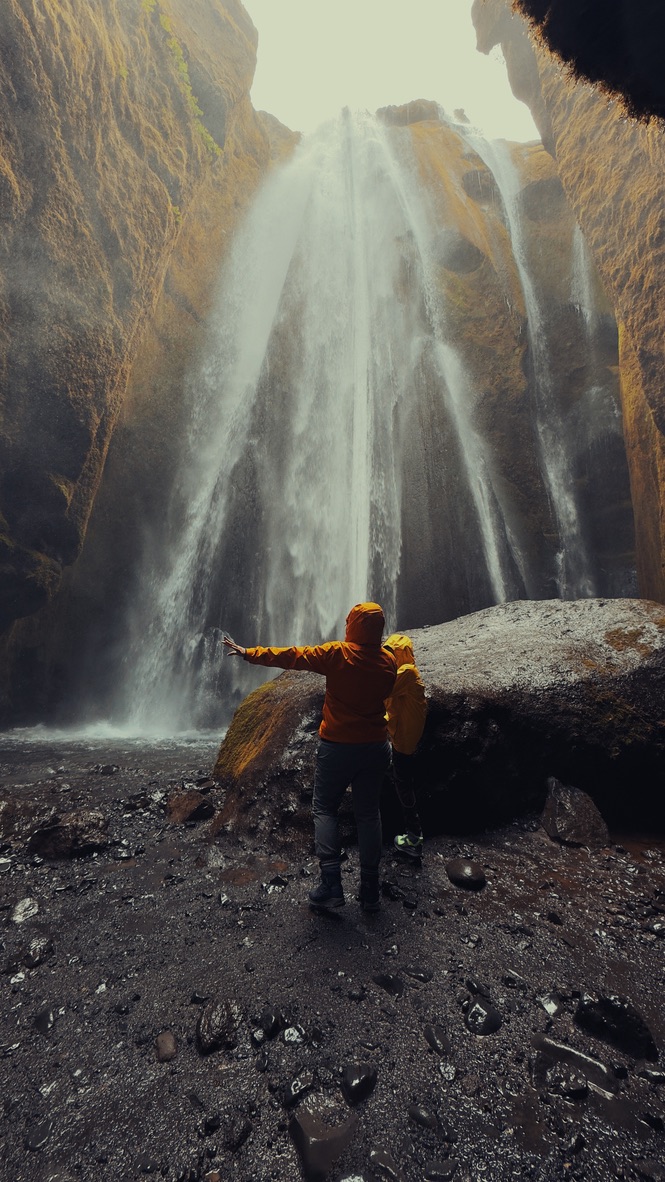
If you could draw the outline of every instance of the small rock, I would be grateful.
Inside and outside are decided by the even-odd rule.
[[[283,1103],[286,1108],[290,1108],[296,1105],[307,1094],[311,1091],[315,1083],[314,1077],[312,1071],[304,1071],[289,1084],[286,1088],[283,1095]]]
[[[407,1110],[410,1119],[420,1126],[434,1132],[438,1131],[439,1123],[437,1116],[428,1109],[419,1105],[411,1104]]]
[[[213,1000],[207,1004],[201,1013],[197,1025],[197,1039],[200,1051],[206,1054],[221,1048],[232,1049],[237,1045],[237,1031],[239,1016],[235,1003],[230,1002]]]
[[[354,1105],[366,1099],[375,1088],[377,1080],[377,1069],[367,1064],[354,1064],[344,1068],[342,1075],[342,1091],[348,1103]]]
[[[571,786],[566,786],[554,777],[550,777],[547,782],[548,792],[541,821],[542,826],[551,838],[566,844],[579,845],[596,849],[603,848],[609,844],[609,834],[606,823],[590,796],[581,790]]]
[[[160,1033],[155,1040],[156,1057],[159,1062],[168,1062],[174,1059],[177,1054],[177,1046],[175,1038],[172,1032],[168,1030]]]
[[[167,814],[170,821],[175,824],[184,824],[208,819],[214,815],[215,810],[211,801],[197,789],[172,794],[167,800]]]
[[[224,1135],[224,1147],[233,1152],[237,1152],[242,1146],[251,1134],[253,1126],[251,1122],[246,1116],[240,1115],[236,1115],[229,1120],[225,1126]]]
[[[27,844],[28,850],[45,858],[59,859],[85,855],[104,848],[110,843],[107,832],[108,819],[100,809],[82,808],[52,819],[48,824],[41,826],[31,834]]]
[[[476,998],[465,1015],[465,1024],[470,1031],[477,1035],[486,1035],[496,1032],[501,1027],[502,1021],[500,1014],[492,1005],[481,998]]]
[[[28,968],[34,968],[41,964],[53,951],[54,947],[52,939],[48,935],[42,934],[37,934],[31,938],[27,947],[23,954],[23,963]]]
[[[445,1055],[450,1052],[452,1044],[443,1026],[439,1025],[427,1025],[424,1030],[424,1036],[430,1048],[440,1055]]]
[[[451,1159],[441,1161],[435,1160],[426,1164],[424,1178],[430,1182],[447,1182],[452,1179],[457,1169],[457,1162]]]
[[[26,897],[15,904],[11,914],[11,918],[14,923],[20,924],[35,916],[39,910],[39,905],[36,899],[30,897]]]
[[[575,1023],[591,1034],[609,1043],[625,1053],[634,1057],[653,1061],[658,1058],[658,1051],[653,1037],[642,1016],[625,997],[613,996],[597,996],[585,994],[580,1001],[574,1016]]]
[[[379,973],[372,976],[372,981],[394,997],[401,997],[404,990],[404,983],[400,978],[392,974]]]
[[[52,1129],[53,1123],[50,1119],[46,1119],[30,1128],[26,1137],[25,1144],[28,1150],[35,1152],[43,1148],[48,1143]]]
[[[378,1149],[370,1151],[370,1165],[383,1176],[391,1180],[391,1182],[407,1182],[406,1177],[391,1154],[387,1151],[383,1149]]]
[[[481,1085],[480,1078],[476,1075],[471,1074],[463,1077],[460,1084],[463,1094],[469,1097],[475,1097],[480,1093]]]
[[[471,890],[481,890],[486,884],[486,877],[482,866],[477,862],[463,858],[457,858],[448,862],[445,867],[448,878],[454,885]]]
[[[289,1131],[301,1159],[304,1173],[309,1182],[322,1182],[336,1161],[348,1147],[358,1126],[358,1117],[354,1112],[342,1124],[331,1126],[325,1123],[318,1114],[302,1105],[291,1118],[289,1125]]]
[[[409,976],[422,983],[429,983],[433,978],[433,974],[431,970],[419,967],[420,966],[411,965],[404,968],[404,972]]]
[[[265,1008],[261,1013],[259,1020],[259,1025],[267,1039],[275,1038],[288,1023],[284,1019],[283,1015],[278,1010],[270,1008]]]
[[[51,1030],[55,1022],[55,1016],[53,1011],[50,1007],[46,1006],[39,1010],[34,1019],[34,1024],[39,1033],[45,1035]]]

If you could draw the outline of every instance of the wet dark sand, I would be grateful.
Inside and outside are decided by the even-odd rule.
[[[329,1125],[341,1125],[354,1110],[359,1121],[339,1159],[324,1137],[322,1156],[330,1180],[454,1178],[460,1182],[513,1179],[663,1179],[665,1109],[664,1016],[665,845],[652,837],[632,838],[594,853],[553,844],[531,817],[498,832],[428,841],[422,866],[404,865],[386,849],[383,906],[378,915],[363,914],[355,900],[358,861],[353,847],[343,872],[347,904],[335,917],[314,915],[304,901],[318,869],[308,850],[296,861],[282,857],[278,831],[270,848],[254,848],[222,834],[212,846],[207,822],[170,825],[164,807],[170,793],[210,771],[218,745],[213,737],[185,744],[0,741],[2,847],[0,851],[3,1004],[0,1061],[4,1110],[0,1176],[28,1182],[142,1178],[290,1180],[303,1175],[289,1125],[295,1114],[317,1110]],[[26,851],[26,839],[54,809],[99,808],[108,820],[108,845],[94,854],[53,862]],[[582,1029],[574,1020],[582,993],[625,996],[640,1013],[660,1053],[652,1060]],[[226,1002],[233,1044],[203,1055],[195,1031],[207,998]],[[376,1087],[353,1108],[340,1090],[341,1071],[354,1063],[376,1068]],[[483,865],[488,884],[478,893],[456,888],[447,877],[445,863],[461,855]],[[497,1032],[479,1036],[466,1027],[465,1010],[488,995],[502,1020]],[[169,1062],[158,1062],[154,1040],[163,1031],[172,1032],[178,1052]],[[263,1034],[267,1009],[272,1009],[280,1032]],[[437,1050],[425,1038],[430,1026],[442,1027]],[[215,788],[206,795],[218,808],[222,798]]]

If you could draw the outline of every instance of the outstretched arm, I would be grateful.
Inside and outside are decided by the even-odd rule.
[[[244,657],[246,650],[244,647],[236,643],[231,637],[224,633],[223,638],[223,644],[229,656],[240,655]]]

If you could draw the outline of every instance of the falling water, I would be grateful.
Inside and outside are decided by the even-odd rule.
[[[547,326],[543,305],[528,260],[526,240],[519,200],[521,181],[505,141],[488,141],[478,134],[460,129],[492,173],[498,187],[504,206],[527,313],[529,342],[533,365],[535,394],[535,423],[540,445],[542,472],[557,525],[561,548],[557,558],[557,585],[560,598],[570,599],[593,596],[596,590],[591,560],[584,536],[581,517],[571,469],[568,433],[559,408],[554,381],[554,371],[548,343]]]
[[[489,587],[478,607],[513,595],[510,546],[490,476],[487,447],[471,423],[474,393],[446,330],[445,310],[432,277],[433,219],[408,172],[391,150],[386,131],[373,117],[345,114],[302,143],[291,160],[266,181],[236,239],[221,285],[216,321],[203,363],[188,383],[191,423],[168,515],[168,544],[146,560],[134,609],[118,712],[143,731],[216,724],[251,685],[256,672],[239,662],[222,662],[221,629],[237,630],[240,642],[284,644],[319,641],[340,633],[350,604],[370,597],[383,603],[389,624],[395,624],[402,544],[403,434],[412,411],[417,372],[429,366],[439,391],[440,417],[455,438],[462,479]],[[413,271],[408,285],[403,281],[406,264]]]

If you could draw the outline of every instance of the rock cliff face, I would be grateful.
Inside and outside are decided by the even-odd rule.
[[[529,103],[548,146],[555,154],[559,176],[585,235],[619,323],[622,402],[635,518],[638,574],[641,594],[659,600],[665,599],[665,399],[662,380],[665,330],[662,300],[663,279],[665,275],[665,235],[662,230],[665,205],[665,135],[660,123],[642,124],[627,116],[623,103],[610,101],[603,93],[563,72],[549,51],[537,41],[530,42],[524,22],[501,0],[476,0],[474,15],[480,48],[488,53],[492,45],[502,43],[514,92]]]
[[[258,34],[238,0],[147,0],[134,4],[110,0],[102,17],[82,0],[58,0],[37,9],[25,0],[8,0],[0,16],[0,189],[4,219],[0,261],[0,626],[11,651],[42,644],[42,632],[29,621],[7,638],[7,627],[49,603],[81,549],[111,438],[127,397],[134,422],[163,415],[162,450],[153,442],[152,472],[168,466],[168,442],[176,413],[183,341],[197,329],[214,285],[218,260],[236,218],[271,160],[294,138],[271,117],[254,112],[249,99]],[[118,500],[115,517],[134,516],[136,508]],[[138,448],[135,429],[127,448]]]

